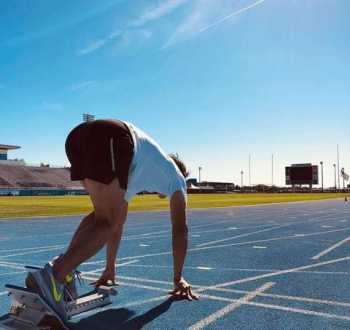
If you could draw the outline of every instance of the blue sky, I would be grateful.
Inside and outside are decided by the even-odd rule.
[[[252,183],[271,183],[271,153],[275,155],[275,183],[284,184],[284,166],[291,163],[306,162],[318,163],[322,159],[325,163],[325,184],[333,184],[332,165],[336,158],[336,144],[340,143],[341,165],[350,170],[350,142],[349,133],[350,111],[350,2],[346,0],[282,0],[152,0],[48,1],[44,0],[26,1],[17,0],[0,2],[0,143],[21,145],[22,149],[11,154],[32,163],[68,164],[64,150],[64,141],[69,131],[81,121],[81,113],[93,113],[98,118],[117,118],[130,121],[147,131],[169,152],[177,152],[188,164],[193,176],[197,176],[197,168],[201,164],[203,179],[240,182],[240,170],[248,171],[248,154],[252,155]]]

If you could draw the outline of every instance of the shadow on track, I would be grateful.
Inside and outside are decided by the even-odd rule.
[[[78,330],[100,330],[123,329],[134,330],[141,329],[147,324],[155,319],[164,313],[168,311],[172,303],[177,300],[170,298],[143,314],[139,316],[133,317],[135,315],[134,311],[125,308],[113,309],[109,309],[86,318],[81,320],[77,323],[73,325],[71,329]]]

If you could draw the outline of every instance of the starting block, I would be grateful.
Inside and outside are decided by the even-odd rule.
[[[0,319],[0,330],[69,330],[69,327],[39,294],[34,290],[27,288],[8,284],[5,286],[12,300],[10,311],[7,315]],[[107,286],[100,286],[92,291],[79,297],[75,300],[68,302],[66,306],[68,320],[82,313],[103,307],[112,303],[111,296],[115,296],[117,292],[113,287]],[[25,267],[29,269],[39,270],[41,268],[33,267]]]

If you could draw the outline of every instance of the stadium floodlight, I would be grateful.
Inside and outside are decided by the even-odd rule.
[[[85,122],[89,122],[95,120],[95,116],[87,113],[85,113],[81,116],[83,116],[83,121]]]
[[[241,174],[241,189],[243,189],[243,178],[244,172],[242,169]]]
[[[198,169],[199,174],[198,177],[198,182],[201,183],[201,174],[202,166],[199,166]]]
[[[334,170],[334,183],[335,191],[337,191],[337,175],[336,164],[333,164]]]

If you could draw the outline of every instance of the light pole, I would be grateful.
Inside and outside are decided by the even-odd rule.
[[[274,154],[272,154],[271,161],[271,184],[273,188],[274,182]]]
[[[243,190],[243,178],[244,172],[242,169],[241,174],[241,190]]]
[[[341,190],[340,177],[340,168],[339,153],[339,144],[337,144],[337,168],[338,182],[338,186],[339,190]]]
[[[324,184],[323,169],[323,161],[320,162],[321,168],[321,178],[322,192],[324,191]]]
[[[249,185],[251,188],[251,154],[249,154]]]
[[[334,170],[334,181],[335,185],[334,188],[335,186],[335,191],[337,191],[337,177],[336,168],[336,164],[333,164]]]
[[[202,168],[200,165],[198,168],[199,175],[198,178],[198,182],[201,183],[201,172]]]

